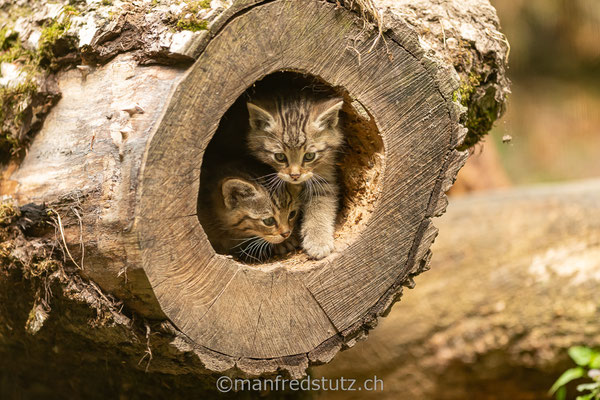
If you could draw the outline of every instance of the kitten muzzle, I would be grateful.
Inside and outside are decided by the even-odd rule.
[[[312,173],[298,174],[289,174],[279,173],[278,176],[280,179],[284,181],[295,185],[298,184],[302,183],[308,180],[312,177]]]

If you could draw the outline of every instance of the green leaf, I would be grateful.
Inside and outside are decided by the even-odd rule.
[[[581,384],[577,386],[577,391],[584,391],[589,390],[591,391],[595,389],[600,388],[600,382],[595,382],[597,383],[591,383]]]
[[[566,395],[567,393],[566,388],[565,386],[561,386],[556,393],[556,397],[555,395],[556,400],[566,400]]]
[[[591,357],[591,359],[589,363],[589,367],[592,369],[600,369],[600,352],[594,351]]]
[[[562,386],[575,379],[583,377],[585,373],[584,369],[580,367],[575,367],[577,368],[572,368],[565,371],[557,380],[552,386],[550,390],[549,389],[549,394],[553,394]]]
[[[593,400],[593,394],[589,394],[578,396],[577,395],[576,400]]]
[[[570,357],[574,360],[577,365],[582,366],[586,366],[590,363],[593,354],[593,350],[587,347],[581,346],[576,346],[569,348],[568,353]]]

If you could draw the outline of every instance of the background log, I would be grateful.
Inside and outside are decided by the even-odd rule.
[[[584,344],[592,347],[600,345],[600,293],[598,289],[600,278],[600,180],[592,180],[568,184],[515,189],[452,199],[448,211],[439,221],[440,234],[433,247],[434,254],[429,272],[418,278],[418,290],[407,292],[400,303],[370,336],[369,340],[340,355],[331,364],[313,369],[315,377],[351,377],[361,380],[375,375],[384,380],[384,393],[376,394],[385,398],[444,399],[544,399],[549,388],[562,372],[572,365],[566,353],[567,347]],[[328,398],[349,398],[347,393],[328,393]]]
[[[94,288],[88,304],[100,304],[106,299],[110,324],[117,324],[136,341],[155,332],[167,344],[161,352],[169,361],[175,357],[167,352],[195,354],[194,372],[242,370],[250,375],[284,370],[298,377],[310,363],[328,362],[338,350],[361,338],[396,301],[403,285],[413,285],[412,277],[426,268],[435,231],[430,219],[445,210],[445,195],[464,159],[464,153],[454,149],[461,145],[470,116],[464,112],[481,108],[495,119],[501,112],[507,90],[504,68],[506,45],[493,10],[486,1],[470,2],[471,9],[452,3],[447,10],[449,20],[461,20],[447,30],[441,22],[442,37],[436,34],[436,18],[419,18],[427,7],[383,2],[358,9],[358,16],[329,2],[307,1],[301,4],[314,12],[315,34],[329,29],[339,36],[323,38],[322,43],[331,43],[336,52],[320,49],[312,59],[293,56],[310,54],[310,48],[293,52],[274,60],[273,69],[295,69],[319,75],[348,91],[348,104],[364,101],[363,114],[373,119],[389,149],[383,204],[371,222],[392,217],[394,229],[405,229],[410,234],[387,237],[378,247],[381,257],[366,258],[382,268],[364,270],[351,255],[368,253],[341,251],[332,268],[301,276],[308,289],[295,297],[283,286],[278,292],[283,299],[319,302],[315,315],[301,315],[298,332],[310,332],[308,340],[278,332],[275,350],[266,347],[269,331],[262,335],[262,347],[241,346],[249,337],[231,339],[226,357],[221,350],[222,341],[194,343],[185,340],[178,330],[199,339],[197,319],[188,319],[190,306],[204,306],[202,301],[174,303],[167,298],[189,295],[176,284],[154,298],[164,276],[186,285],[206,276],[191,268],[168,275],[154,265],[168,266],[169,257],[192,257],[195,266],[209,265],[209,261],[240,268],[205,251],[201,258],[187,252],[156,253],[161,234],[147,226],[160,226],[161,211],[173,216],[174,205],[150,201],[170,179],[183,179],[184,209],[194,209],[202,147],[187,146],[198,157],[180,168],[178,163],[162,166],[164,142],[188,145],[194,137],[167,136],[182,126],[197,109],[177,109],[177,105],[199,105],[190,95],[209,69],[218,77],[216,64],[200,61],[218,61],[219,47],[209,45],[229,35],[233,52],[242,40],[232,32],[266,9],[273,21],[275,11],[299,14],[298,2],[284,1],[267,2],[244,13],[239,12],[256,4],[252,1],[221,4],[203,10],[173,9],[174,3],[104,5],[82,6],[80,10],[37,3],[14,26],[23,44],[37,50],[35,37],[47,37],[49,28],[57,29],[61,40],[41,43],[52,50],[35,79],[57,79],[63,99],[53,108],[25,156],[5,168],[1,193],[12,196],[22,205],[28,202],[49,205],[43,216],[54,228],[25,232],[21,227],[6,236],[10,246],[7,256],[9,267],[31,268],[33,258],[51,257],[57,243],[63,243],[65,268],[44,269],[42,275],[68,294],[73,280],[80,276]],[[240,78],[240,86],[210,103],[218,114],[203,111],[206,118],[192,121],[203,130],[204,145],[214,132],[221,114],[248,85],[272,70]],[[355,79],[356,87],[343,85],[365,64],[374,78],[379,67],[390,76],[388,92],[383,91],[386,82]],[[197,244],[207,241],[192,214],[185,214],[192,230],[180,224],[171,231],[177,238],[192,232]],[[37,288],[32,295],[42,307],[28,326],[36,332],[42,330],[50,307],[42,301]],[[119,302],[130,319],[164,320],[164,312],[177,323],[171,330],[152,322],[129,328]],[[348,272],[357,291],[346,285],[341,290],[353,306],[347,307],[332,295]],[[317,62],[338,53],[348,69],[337,71]],[[251,269],[243,269],[261,289],[274,280]],[[139,64],[162,63],[188,66],[195,58],[200,60],[188,73],[181,67],[143,66]],[[226,320],[215,315],[212,320],[222,339]],[[21,136],[30,137],[35,130],[31,124],[18,127]],[[279,302],[273,302],[272,319],[283,320]],[[39,122],[47,110],[31,113]],[[394,246],[393,238],[402,236],[401,247]],[[34,253],[36,243],[49,252]],[[78,70],[62,70],[80,62]],[[454,61],[461,57],[470,59],[466,64]],[[174,25],[181,32],[175,34],[168,29]],[[153,204],[166,207],[151,212]],[[382,29],[370,28],[369,19]],[[255,34],[268,23],[255,26]],[[59,44],[70,44],[59,53]],[[172,365],[162,371],[178,371]],[[368,242],[355,241],[366,249]],[[358,69],[348,68],[352,61]],[[164,191],[165,197],[176,192]]]
[[[384,380],[384,391],[376,396],[421,398],[462,399],[472,396],[489,399],[521,399],[542,398],[553,381],[570,363],[564,349],[577,344],[598,345],[598,280],[600,244],[600,180],[565,185],[515,189],[452,200],[447,213],[440,221],[441,232],[435,244],[431,271],[418,278],[418,290],[410,291],[370,335],[369,339],[340,354],[330,364],[312,369],[312,377],[343,377],[361,380],[376,375]],[[199,382],[197,376],[205,371],[190,346],[169,326],[128,318],[120,304],[68,271],[7,267],[9,261],[4,257],[0,279],[0,348],[3,358],[0,368],[0,394],[9,399],[20,393],[26,397],[63,393],[102,398],[107,396],[151,394],[176,398],[214,392],[214,376],[207,375]],[[27,321],[37,311],[50,317],[34,335]],[[354,394],[326,392],[322,396],[350,398]],[[7,243],[27,245],[33,241],[13,238]],[[44,287],[52,288],[52,297],[44,304]],[[2,234],[23,235],[7,228],[4,218]],[[149,348],[155,356],[150,359],[146,352]]]

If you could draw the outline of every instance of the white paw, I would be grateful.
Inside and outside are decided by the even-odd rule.
[[[321,238],[313,238],[308,236],[304,238],[303,244],[303,248],[311,258],[317,259],[321,259],[327,256],[332,252],[334,248],[334,244],[333,237]]]

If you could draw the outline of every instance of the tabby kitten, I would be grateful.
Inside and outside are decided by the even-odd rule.
[[[235,170],[227,167],[215,173],[212,180],[203,185],[199,207],[200,220],[214,249],[220,253],[236,255],[248,261],[262,261],[273,252],[282,254],[295,248],[292,235],[299,211],[299,190],[292,185],[287,186],[275,193],[270,193],[255,177],[245,165],[244,168]]]
[[[339,112],[343,104],[342,98],[316,99],[306,94],[302,94],[294,97],[281,98],[273,97],[248,102],[249,128],[247,143],[251,153],[259,160],[273,167],[276,171],[281,185],[286,183],[301,186],[305,197],[305,202],[303,206],[304,218],[301,228],[302,246],[310,257],[320,259],[330,254],[334,247],[334,227],[338,204],[339,187],[337,182],[335,161],[337,152],[343,144],[343,135],[338,126]]]

